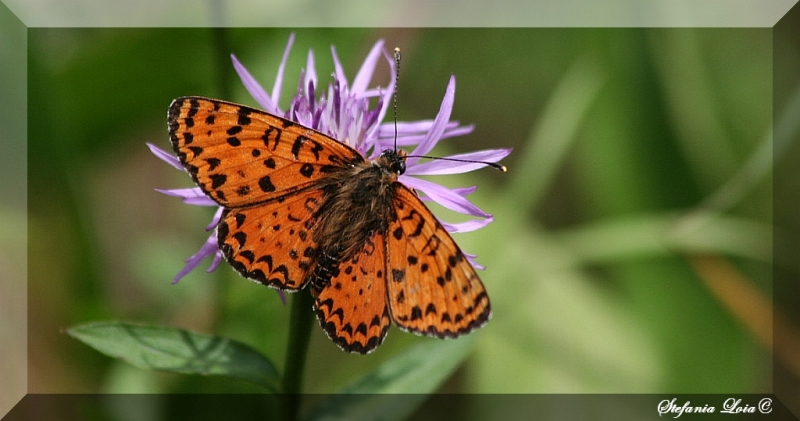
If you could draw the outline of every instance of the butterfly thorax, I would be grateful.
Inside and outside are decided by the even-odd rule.
[[[394,191],[398,176],[405,171],[404,153],[391,150],[386,150],[375,160],[355,163],[332,174],[319,186],[324,192],[324,201],[315,215],[318,219],[318,225],[314,232],[314,240],[318,243],[316,267],[310,275],[311,286],[316,290],[325,286],[329,279],[337,274],[339,262],[351,260],[375,234],[386,234],[389,224],[396,219],[394,208],[395,195]]]

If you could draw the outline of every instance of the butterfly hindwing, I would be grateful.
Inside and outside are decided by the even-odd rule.
[[[330,172],[365,160],[357,151],[325,135],[282,118],[242,105],[198,97],[182,97],[174,100],[170,106],[168,116],[170,138],[177,156],[200,188],[221,206],[238,207],[263,202],[307,188]]]
[[[226,209],[217,228],[219,246],[228,261],[241,275],[267,285],[283,289],[294,290],[301,289],[309,271],[313,269],[317,245],[312,234],[317,222],[315,214],[321,205],[323,198],[322,190],[308,189],[282,199],[251,207]]]
[[[485,324],[491,316],[489,299],[485,289],[476,272],[449,234],[417,196],[414,192],[399,183],[395,183],[395,202],[396,218],[390,222],[387,234],[388,248],[388,300],[393,321],[401,328],[419,334],[440,337],[455,337],[473,330]]]
[[[360,251],[352,258],[339,264],[337,271],[326,286],[321,290],[316,298],[315,309],[321,325],[330,338],[345,351],[364,354],[370,352],[382,343],[390,325],[390,316],[386,296],[386,240],[381,234],[373,234],[366,242]]]

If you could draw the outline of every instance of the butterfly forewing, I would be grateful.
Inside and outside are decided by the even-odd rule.
[[[378,233],[367,240],[362,249],[351,259],[340,264],[330,283],[319,292],[315,306],[319,321],[330,338],[346,352],[368,353],[382,343],[390,324],[390,317],[386,297],[386,245],[384,237]]]
[[[390,223],[387,235],[388,247],[388,297],[392,318],[399,327],[420,334],[439,337],[455,337],[482,326],[491,316],[489,298],[483,285],[471,264],[467,260],[450,235],[414,193],[403,185],[395,184],[395,201],[396,219]]]
[[[216,202],[225,207],[239,207],[267,201],[308,188],[333,170],[364,161],[363,157],[353,149],[320,133],[287,120],[252,108],[222,101],[196,97],[182,97],[173,101],[168,112],[170,138],[177,156],[200,188]]]

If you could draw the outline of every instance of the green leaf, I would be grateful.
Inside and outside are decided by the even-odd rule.
[[[120,359],[140,368],[188,374],[218,376],[247,381],[263,387],[273,393],[278,393],[279,375],[271,361],[247,345],[228,339],[165,326],[151,326],[117,322],[96,322],[76,326],[67,329],[67,333],[106,355]]]
[[[312,420],[377,420],[388,421],[405,419],[461,365],[468,355],[475,336],[471,335],[457,340],[427,340],[382,364],[375,370],[322,403],[307,419]]]

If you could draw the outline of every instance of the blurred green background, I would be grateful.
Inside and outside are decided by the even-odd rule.
[[[768,29],[308,29],[298,30],[285,77],[282,105],[287,106],[310,48],[314,50],[321,84],[333,70],[329,47],[334,44],[351,81],[370,47],[380,38],[404,51],[397,107],[400,121],[435,117],[450,73],[457,77],[454,120],[477,126],[471,135],[443,142],[435,155],[511,146],[507,175],[488,170],[434,179],[450,187],[478,185],[472,201],[495,216],[495,222],[477,232],[455,235],[460,245],[488,268],[481,275],[493,302],[494,318],[476,334],[471,358],[440,390],[446,392],[517,393],[750,393],[772,391],[772,78],[772,31]],[[144,142],[169,149],[165,111],[173,97],[198,94],[256,106],[233,73],[228,55],[233,52],[269,92],[290,30],[257,29],[32,29],[28,30],[29,136],[29,392],[229,393],[259,390],[229,381],[142,371],[108,358],[61,332],[66,327],[94,320],[117,320],[170,325],[226,336],[250,344],[280,364],[285,357],[288,311],[274,291],[240,278],[224,264],[212,274],[197,269],[175,286],[169,282],[208,237],[203,230],[214,210],[187,206],[152,189],[192,187],[190,178],[153,157]],[[422,338],[392,328],[383,346],[368,356],[343,354],[315,325],[304,386],[313,393],[334,392]],[[800,371],[776,352],[776,365],[800,377]],[[386,85],[389,67],[382,65],[372,84]],[[797,274],[795,257],[773,263]]]

